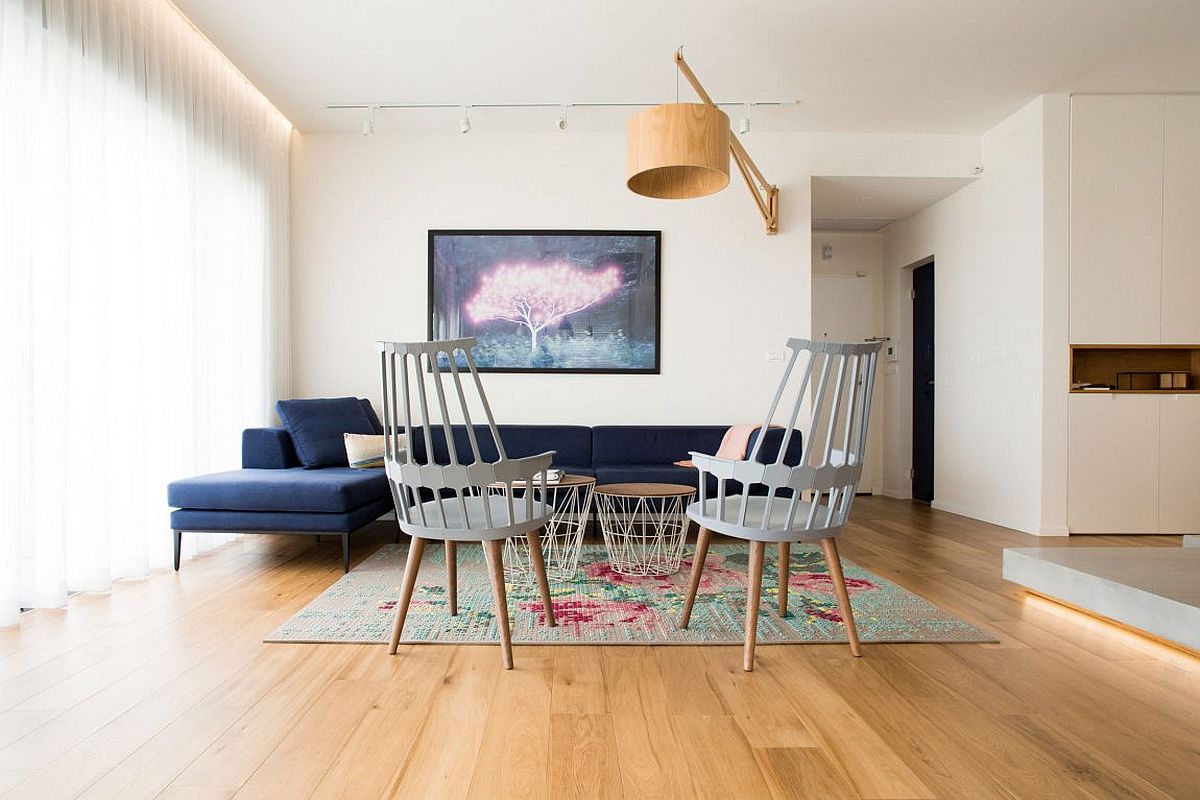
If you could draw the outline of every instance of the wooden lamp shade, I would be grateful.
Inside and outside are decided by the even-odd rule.
[[[701,103],[669,103],[647,109],[637,114],[629,121],[627,135],[627,187],[636,194],[661,199],[685,199],[701,197],[723,190],[729,184],[730,128],[728,116],[714,105]]]

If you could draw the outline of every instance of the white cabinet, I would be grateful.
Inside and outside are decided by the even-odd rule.
[[[1162,274],[1162,344],[1200,344],[1200,96],[1172,96],[1165,99]]]
[[[1069,399],[1068,525],[1072,533],[1157,533],[1159,529],[1160,439],[1160,397],[1154,395],[1072,394]]]
[[[1200,394],[1107,394],[1072,394],[1069,399],[1068,523],[1071,533],[1200,533]]]
[[[1158,396],[1160,412],[1160,447],[1159,530],[1164,533],[1200,533],[1200,395],[1181,395]]]
[[[1163,183],[1165,98],[1159,96],[1077,96],[1072,98],[1070,148],[1070,339],[1073,344],[1135,344],[1160,342],[1162,306]]]

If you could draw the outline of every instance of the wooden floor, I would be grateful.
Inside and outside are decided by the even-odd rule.
[[[943,798],[1200,797],[1200,660],[1025,594],[998,576],[1004,546],[1178,546],[1179,537],[1099,537],[1041,540],[906,502],[863,497],[856,506],[856,525],[840,540],[843,555],[996,634],[1000,644],[866,645],[860,660],[839,645],[762,646],[752,675],[742,672],[740,647],[515,647],[516,670],[503,672],[498,647],[406,646],[390,658],[384,646],[265,644],[260,638],[340,576],[340,544],[299,537],[248,537],[148,580],[124,582],[112,594],[75,596],[68,610],[27,613],[19,629],[0,629],[0,795],[43,800],[61,797],[490,797]],[[382,523],[356,545],[356,561],[392,536]]]

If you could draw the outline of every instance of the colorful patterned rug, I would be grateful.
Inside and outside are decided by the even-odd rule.
[[[710,549],[689,630],[677,628],[692,559],[685,557],[679,573],[661,577],[629,577],[612,571],[603,544],[584,545],[575,581],[550,585],[558,627],[550,630],[543,623],[543,605],[536,588],[507,584],[513,643],[527,644],[740,644],[743,639],[748,557],[747,544],[714,544]],[[342,643],[380,643],[388,640],[408,545],[388,543],[264,639],[269,642]],[[498,641],[491,591],[480,545],[459,545],[459,615],[451,618],[444,583],[444,549],[433,543],[427,547],[401,641],[412,643],[493,643]],[[845,576],[862,642],[991,642],[995,638],[894,584],[843,559]],[[764,564],[764,587],[758,627],[758,644],[845,642],[844,630],[823,557],[818,548],[793,544],[788,617],[780,617],[775,603],[776,561],[768,556]]]

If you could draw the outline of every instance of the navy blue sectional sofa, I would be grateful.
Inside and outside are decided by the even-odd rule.
[[[190,478],[170,483],[168,497],[175,540],[175,566],[178,570],[182,531],[336,534],[342,538],[344,570],[349,570],[350,535],[394,508],[390,489],[382,469],[354,469],[346,467],[303,469],[288,432],[278,427],[243,431],[242,469]],[[600,483],[658,482],[696,485],[697,470],[672,464],[689,457],[689,451],[715,453],[728,426],[630,426],[500,425],[499,430],[509,457],[520,457],[555,450],[555,465],[569,473],[593,476]],[[770,462],[777,456],[784,430],[768,429],[759,461]],[[443,429],[432,429],[433,460],[449,462]],[[476,428],[484,461],[498,458],[485,425]],[[791,439],[784,462],[796,465],[801,455],[801,438],[798,432]],[[417,460],[425,460],[425,442],[419,429],[408,444]],[[464,426],[453,428],[458,453],[472,452]],[[751,438],[751,451],[758,436],[757,431]]]

